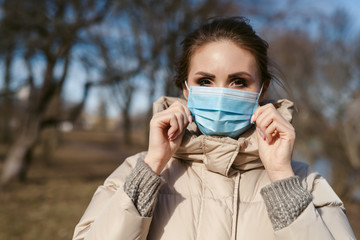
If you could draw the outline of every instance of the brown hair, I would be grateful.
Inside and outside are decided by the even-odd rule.
[[[184,83],[187,79],[188,75],[191,58],[195,51],[202,46],[210,42],[215,42],[223,40],[228,40],[234,43],[240,47],[251,52],[255,58],[260,75],[261,82],[269,81],[275,77],[270,73],[268,68],[269,62],[267,54],[269,44],[264,40],[260,38],[249,24],[249,20],[243,17],[230,17],[228,18],[212,18],[206,23],[186,36],[182,42],[183,50],[176,67],[175,83],[177,87],[182,89]]]

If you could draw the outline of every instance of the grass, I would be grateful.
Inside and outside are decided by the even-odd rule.
[[[54,158],[50,162],[42,160],[41,148],[37,148],[33,165],[30,170],[26,184],[15,182],[8,189],[0,193],[0,239],[15,240],[68,239],[72,238],[74,227],[80,219],[97,187],[102,184],[106,177],[128,156],[145,149],[144,144],[133,146],[125,146],[121,144],[120,137],[113,133],[76,132],[64,134],[61,138],[61,144],[54,153]],[[4,154],[5,147],[1,147],[0,151]]]
[[[16,182],[12,184],[10,189],[0,192],[0,239],[12,240],[71,239],[73,234],[74,227],[80,219],[97,187],[102,184],[106,177],[128,156],[146,149],[144,139],[140,134],[135,138],[136,146],[127,146],[121,143],[121,136],[115,133],[97,132],[73,132],[64,134],[60,138],[60,144],[54,153],[52,162],[42,160],[41,148],[37,149],[33,166],[31,168],[28,176],[28,180],[25,184]],[[347,210],[348,217],[357,236],[360,240],[360,205],[355,203],[344,203]],[[0,145],[0,154],[4,154],[5,148]]]
[[[63,180],[55,179],[42,183],[30,182],[24,186],[18,186],[1,196],[0,201],[1,207],[0,213],[2,217],[0,221],[0,239],[6,239],[10,240],[15,239],[71,239],[73,229],[86,207],[90,198],[100,181],[90,181],[90,182],[78,180],[69,181]]]

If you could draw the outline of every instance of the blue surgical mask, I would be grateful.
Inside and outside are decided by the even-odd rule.
[[[212,135],[227,136],[236,139],[252,126],[250,119],[258,105],[258,100],[262,90],[262,86],[259,93],[251,92],[228,88],[216,87],[211,87],[191,86],[189,90],[186,81],[185,84],[189,91],[188,101],[187,105],[200,131],[205,135]]]

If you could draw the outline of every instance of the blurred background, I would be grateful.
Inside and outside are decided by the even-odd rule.
[[[287,92],[278,86],[272,86],[277,96],[268,97],[286,97],[296,102],[297,110],[294,121],[297,133],[294,159],[307,162],[327,178],[336,192],[344,202],[349,220],[358,238],[360,237],[360,90],[360,1],[356,0],[185,0],[181,1],[155,0],[0,0],[0,239],[71,239],[74,228],[85,210],[95,190],[105,179],[127,156],[147,149],[148,123],[151,116],[151,105],[160,95],[179,96],[180,92],[176,88],[172,79],[175,60],[181,51],[180,43],[185,35],[209,17],[241,15],[247,17],[257,33],[269,42],[271,58],[282,71]]]

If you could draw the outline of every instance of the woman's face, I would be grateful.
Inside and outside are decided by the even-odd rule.
[[[260,76],[254,56],[248,51],[239,47],[230,41],[224,41],[226,40],[218,42],[212,42],[205,45],[196,50],[191,59],[187,83],[189,87],[192,86],[220,87],[237,89],[252,92],[259,92],[261,87]],[[188,90],[185,86],[183,90],[184,97],[187,99],[188,95]]]

